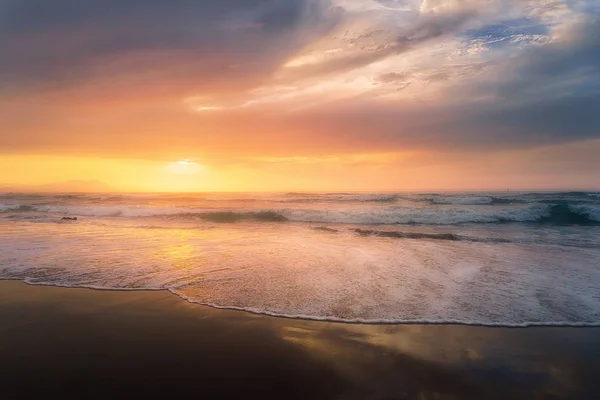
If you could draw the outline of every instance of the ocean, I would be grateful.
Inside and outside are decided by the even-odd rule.
[[[275,193],[137,194],[0,194],[0,279],[23,280],[30,284],[117,290],[167,290],[188,301],[211,306],[285,317],[364,323],[453,323],[498,326],[562,325],[569,326],[600,326],[600,194],[588,192],[499,193]]]

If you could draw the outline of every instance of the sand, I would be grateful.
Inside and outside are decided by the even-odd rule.
[[[219,310],[188,303],[167,292],[115,292],[35,286],[16,281],[0,281],[0,391],[3,399],[37,398],[59,395],[63,398],[98,398],[163,397],[288,399],[494,399],[595,398],[600,391],[600,328],[497,328],[451,325],[359,325],[284,319],[233,311]]]

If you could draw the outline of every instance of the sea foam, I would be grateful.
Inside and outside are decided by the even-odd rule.
[[[251,223],[253,227],[227,224],[212,229],[186,230],[177,229],[141,230],[119,225],[103,226],[82,223],[65,225],[12,223],[4,221],[0,225],[0,278],[21,279],[27,283],[118,290],[168,290],[194,303],[275,315],[337,321],[375,323],[457,323],[512,326],[537,325],[595,325],[600,323],[600,250],[517,243],[497,243],[444,240],[431,236],[382,237],[376,231],[359,233],[350,230],[333,233],[296,225]]]

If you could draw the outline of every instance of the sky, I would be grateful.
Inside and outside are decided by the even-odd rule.
[[[600,190],[600,0],[21,0],[0,0],[0,189],[158,191],[224,191],[355,190],[359,191],[478,190]]]

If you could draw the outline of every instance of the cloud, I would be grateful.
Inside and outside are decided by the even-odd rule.
[[[385,83],[403,83],[407,81],[410,77],[410,74],[406,72],[387,72],[380,75],[376,78],[378,82]]]
[[[142,90],[144,85],[161,84],[173,87],[175,92],[187,87],[245,87],[263,79],[287,57],[301,47],[313,36],[322,34],[334,24],[329,18],[327,2],[315,0],[207,0],[141,1],[91,0],[87,2],[26,0],[2,0],[2,12],[0,50],[6,57],[0,57],[0,88],[7,90],[22,90],[26,87],[33,91],[48,88],[54,89],[89,83],[93,79],[115,80],[126,75],[126,82],[137,82],[136,90]]]
[[[169,2],[154,0],[90,0],[84,4],[65,0],[0,0],[0,51],[12,57],[0,57],[0,103],[5,111],[0,117],[1,130],[13,133],[0,136],[0,151],[69,151],[124,155],[134,147],[137,155],[194,149],[199,152],[268,157],[326,157],[330,155],[390,151],[432,150],[476,153],[573,143],[600,137],[600,15],[593,1],[547,0],[436,0],[403,2],[364,0],[176,0]]]
[[[585,94],[586,88],[595,91],[600,90],[600,19],[593,17],[584,17],[561,32],[559,38],[545,45],[532,47],[521,57],[512,64],[507,79],[500,88],[505,96],[523,96],[530,94],[536,96],[544,92],[553,97],[568,95],[574,92]]]
[[[399,27],[386,26],[382,28],[372,29],[343,39],[346,45],[346,51],[332,53],[332,57],[325,57],[319,62],[302,64],[287,69],[283,75],[285,80],[295,80],[317,76],[337,74],[372,64],[389,57],[396,56],[417,48],[435,39],[454,33],[470,20],[475,17],[476,13],[472,8],[449,12],[430,12],[417,14],[417,18],[412,21],[407,21]]]
[[[600,71],[600,23],[598,17],[588,15],[570,19],[565,25],[547,32],[556,35],[554,39],[525,46],[505,60],[486,62],[476,59],[467,64],[442,66],[425,72],[386,72],[375,77],[378,83],[389,86],[422,80],[430,84],[445,84],[439,97],[419,102],[402,99],[384,102],[355,100],[317,111],[308,119],[316,122],[308,129],[340,135],[339,141],[354,142],[359,148],[360,138],[364,134],[364,146],[406,148],[473,149],[493,151],[505,148],[526,148],[600,138]]]

